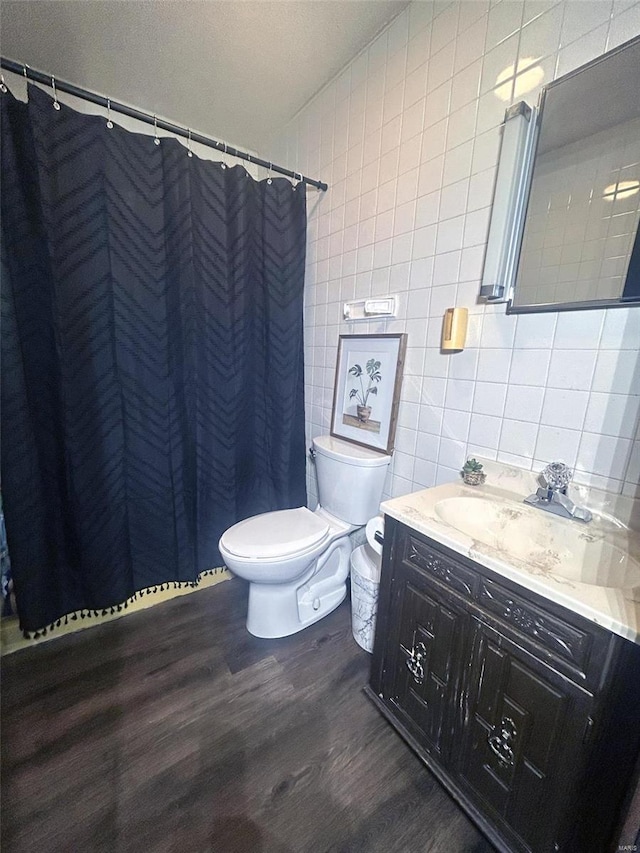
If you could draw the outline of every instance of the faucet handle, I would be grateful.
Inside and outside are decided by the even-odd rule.
[[[549,489],[564,491],[567,487],[573,476],[573,472],[565,463],[559,462],[552,462],[546,466],[542,472],[542,476]]]

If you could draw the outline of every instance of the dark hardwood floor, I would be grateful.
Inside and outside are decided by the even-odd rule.
[[[255,640],[244,629],[247,586],[235,579],[101,626],[5,657],[2,663],[2,801],[1,828],[3,853],[34,853],[38,851],[178,853],[323,853],[329,851],[375,853],[488,853],[493,849],[363,695],[370,658],[351,638],[349,602],[319,623],[294,637],[273,641]]]

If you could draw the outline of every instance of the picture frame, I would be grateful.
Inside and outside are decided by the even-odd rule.
[[[406,333],[377,335],[373,334],[340,335],[337,358],[330,432],[332,436],[390,455],[393,451],[407,340]]]

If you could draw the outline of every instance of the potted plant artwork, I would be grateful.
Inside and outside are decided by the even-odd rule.
[[[381,362],[372,358],[367,361],[365,366],[366,376],[360,364],[356,363],[348,370],[349,374],[359,380],[360,388],[352,388],[349,394],[349,399],[356,399],[357,420],[363,423],[367,423],[371,414],[371,407],[368,403],[369,397],[378,393],[377,383],[381,382],[382,376],[380,370]]]
[[[390,455],[393,449],[407,337],[406,333],[388,334],[340,335],[337,357],[331,423],[331,435]]]

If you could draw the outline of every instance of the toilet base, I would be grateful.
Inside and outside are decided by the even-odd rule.
[[[348,574],[352,545],[349,537],[345,536],[333,542],[302,577],[289,584],[270,584],[250,583],[247,621],[246,625],[248,632],[259,638],[272,639],[293,635],[318,621],[338,607],[345,598],[347,590],[346,581]]]

